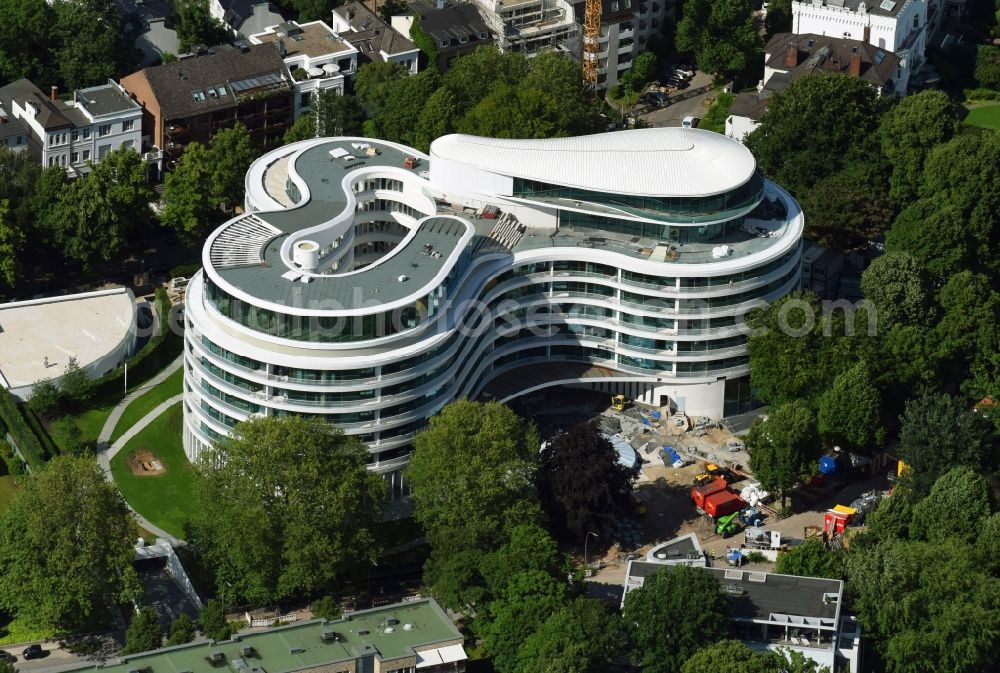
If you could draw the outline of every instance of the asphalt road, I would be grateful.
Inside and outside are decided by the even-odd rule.
[[[42,643],[42,647],[46,652],[44,657],[27,661],[23,659],[22,653],[26,645],[19,645],[1,648],[16,656],[17,660],[14,664],[16,669],[21,672],[44,673],[58,673],[85,665],[95,665],[95,661],[86,657],[75,655],[59,647],[57,643]]]
[[[650,126],[662,127],[679,126],[684,117],[690,115],[698,117],[703,117],[708,108],[704,103],[705,98],[712,96],[712,88],[713,80],[712,76],[702,72],[697,72],[688,87],[681,91],[669,94],[670,98],[675,101],[666,107],[657,109],[641,117]]]

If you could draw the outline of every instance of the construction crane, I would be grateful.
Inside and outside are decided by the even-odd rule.
[[[592,90],[597,89],[600,46],[600,35],[601,29],[600,24],[602,0],[586,0],[584,20],[583,43],[583,70],[585,84]]]

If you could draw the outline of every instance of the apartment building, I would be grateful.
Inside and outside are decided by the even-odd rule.
[[[19,138],[23,139],[27,147],[43,166],[64,166],[72,176],[88,171],[88,162],[98,163],[109,151],[127,147],[141,152],[141,109],[118,83],[110,80],[107,84],[75,90],[71,99],[63,100],[58,97],[56,88],[52,87],[47,97],[33,82],[22,78],[0,89],[0,116],[10,124],[18,121],[27,133],[13,133],[15,147]]]
[[[432,41],[437,55],[436,64],[439,72],[445,72],[455,58],[471,53],[484,44],[491,44],[492,36],[475,5],[470,3],[462,3],[445,6],[443,2],[438,2],[436,6],[417,1],[410,4],[407,13],[392,16],[392,26],[402,34],[409,35],[413,22],[418,20],[420,28]]]
[[[483,20],[489,28],[499,49],[504,52],[522,52],[530,56],[544,50],[555,49],[569,53],[579,58],[581,50],[581,27],[577,21],[574,6],[565,0],[474,0]]]
[[[662,31],[664,21],[674,14],[674,0],[602,0],[601,29],[598,70],[598,90],[616,87],[620,74],[630,68],[635,56],[646,50],[650,39]],[[575,7],[577,21],[582,25],[586,2],[576,2]]]
[[[295,90],[295,119],[309,111],[317,95],[322,92],[331,91],[340,95],[344,94],[346,79],[354,75],[358,65],[358,49],[342,38],[326,22],[318,21],[302,24],[292,21],[269,27],[266,31],[249,36],[251,44],[275,44],[293,78]]]
[[[175,62],[140,70],[122,79],[121,85],[142,107],[142,134],[146,145],[156,148],[161,170],[169,170],[187,144],[193,141],[208,143],[216,132],[240,122],[249,129],[251,138],[257,146],[264,148],[280,145],[285,131],[295,120],[294,82],[275,43],[255,44],[184,58]]]
[[[413,42],[386,23],[361,2],[353,1],[335,8],[332,13],[331,27],[345,40],[356,48],[359,54],[359,67],[367,62],[393,62],[403,66],[412,74],[417,74],[419,67],[419,50]]]

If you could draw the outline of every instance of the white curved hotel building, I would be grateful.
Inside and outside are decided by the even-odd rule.
[[[203,251],[204,269],[189,283],[186,309],[185,448],[189,457],[251,415],[314,415],[364,440],[371,449],[371,469],[388,474],[394,493],[406,492],[402,477],[413,435],[445,404],[459,397],[508,399],[553,384],[581,385],[715,417],[745,409],[750,400],[744,315],[755,304],[779,298],[798,286],[803,218],[798,204],[783,190],[760,176],[749,150],[722,135],[692,129],[647,129],[552,140],[508,140],[452,135],[434,141],[429,157],[402,145],[359,138],[316,139],[285,146],[255,161],[246,176],[246,214],[227,222],[210,236]]]

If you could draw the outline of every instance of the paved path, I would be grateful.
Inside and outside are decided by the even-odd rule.
[[[183,355],[181,355],[154,377],[128,394],[112,411],[104,425],[97,441],[97,460],[107,479],[113,481],[110,465],[110,461],[134,436],[171,407],[182,400],[184,394],[179,394],[166,400],[151,411],[130,428],[109,447],[108,443],[117,424],[129,403],[166,379],[183,365]],[[182,541],[153,524],[133,509],[134,513],[139,525],[157,536],[168,540],[175,545],[184,543]]]

